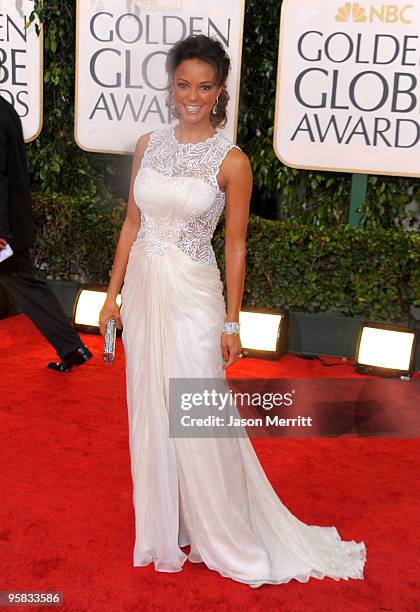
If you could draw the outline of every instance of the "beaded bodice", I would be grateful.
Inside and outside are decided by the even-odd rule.
[[[204,142],[183,144],[177,141],[172,127],[152,132],[134,184],[134,196],[141,213],[141,226],[137,240],[145,240],[146,256],[152,260],[167,252],[171,245],[175,245],[193,260],[200,263],[216,266],[216,261],[211,244],[211,239],[225,204],[225,195],[218,186],[217,177],[221,165],[226,155],[235,145],[218,132]]]

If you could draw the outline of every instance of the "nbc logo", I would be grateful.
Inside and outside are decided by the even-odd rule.
[[[394,4],[374,4],[370,3],[367,8],[356,2],[346,2],[344,5],[339,7],[334,21],[341,22],[369,23],[377,22],[393,24],[398,23],[408,24],[412,23],[412,18],[409,13],[414,9],[413,5],[409,4],[402,6]]]
[[[365,9],[358,3],[352,3],[348,2],[343,6],[338,9],[338,13],[335,19],[338,22],[346,22],[350,21],[357,22],[367,22],[367,17]]]

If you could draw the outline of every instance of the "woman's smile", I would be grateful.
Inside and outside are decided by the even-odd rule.
[[[199,112],[203,107],[202,106],[184,105],[188,113],[195,114]]]

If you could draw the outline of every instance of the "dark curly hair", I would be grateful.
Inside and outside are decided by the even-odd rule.
[[[227,115],[226,109],[229,99],[229,95],[225,84],[230,70],[230,59],[221,43],[216,39],[201,34],[199,35],[193,35],[176,43],[170,50],[166,62],[166,68],[169,79],[168,89],[167,106],[171,108],[172,102],[172,93],[171,80],[176,69],[183,60],[198,59],[211,65],[214,69],[217,86],[222,86],[222,90],[219,96],[217,107],[217,114],[210,113],[211,124],[215,127],[226,125]],[[177,109],[173,109],[173,116],[178,117]]]

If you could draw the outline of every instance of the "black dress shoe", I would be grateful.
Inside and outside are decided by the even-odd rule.
[[[52,362],[48,364],[47,368],[60,372],[69,372],[72,367],[81,365],[91,358],[92,354],[87,347],[81,347],[69,353],[63,357],[61,362]]]

